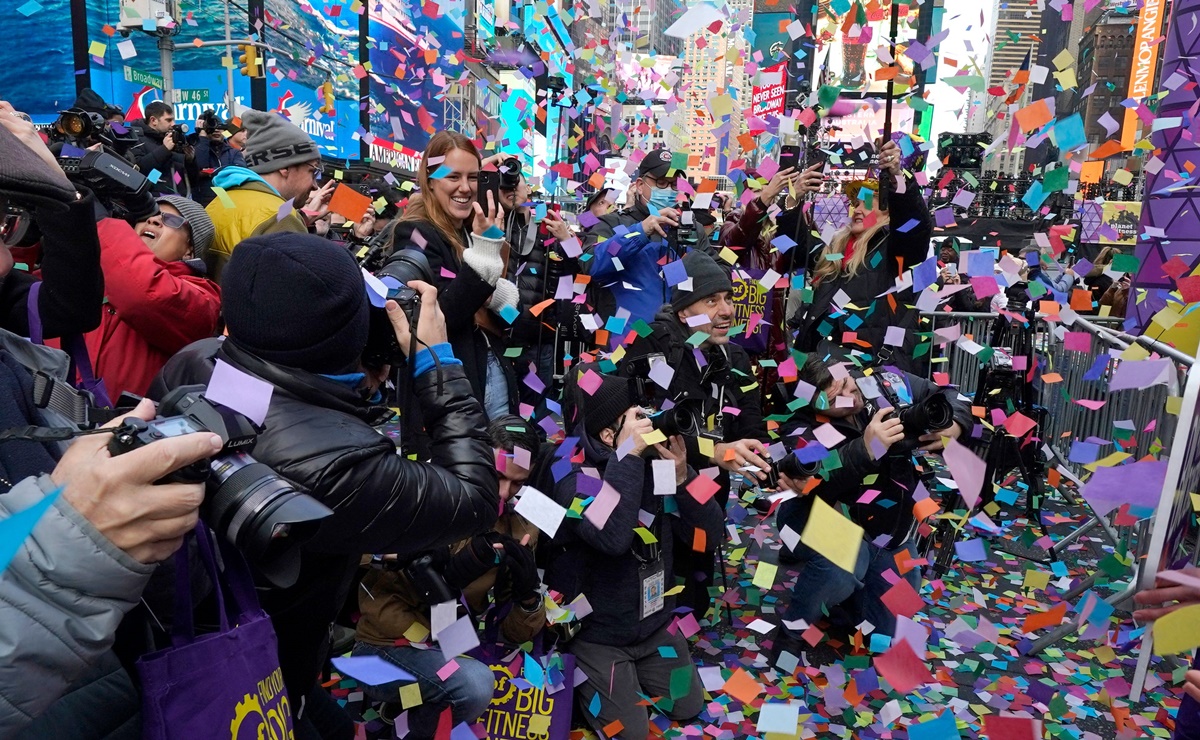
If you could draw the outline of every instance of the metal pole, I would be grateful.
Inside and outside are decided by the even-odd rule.
[[[891,193],[895,188],[896,184],[891,173],[880,163],[879,191],[878,196],[880,210],[887,210]],[[895,74],[887,80],[887,93],[885,101],[885,116],[883,134],[880,148],[891,138],[892,130],[892,111],[894,91]],[[899,66],[895,57],[896,53],[896,39],[898,32],[899,8],[894,0],[890,8],[890,28],[889,47],[893,66],[898,70]]]
[[[173,106],[174,101],[173,64],[173,56],[174,44],[172,36],[160,30],[157,44],[160,54],[160,63],[163,79],[163,102]]]
[[[225,39],[227,43],[226,50],[226,57],[227,65],[226,69],[227,81],[227,119],[232,119],[234,114],[235,95],[234,88],[233,58],[231,40],[231,22],[230,15],[229,0],[225,0],[224,17]]]

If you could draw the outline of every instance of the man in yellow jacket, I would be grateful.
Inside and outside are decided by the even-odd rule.
[[[211,181],[217,196],[206,208],[216,230],[208,258],[209,277],[219,282],[223,268],[237,245],[248,237],[279,232],[307,233],[308,225],[301,211],[317,183],[321,170],[320,152],[315,142],[302,130],[276,113],[247,110],[240,117],[248,135],[243,152],[248,167],[223,167]],[[325,201],[332,193],[332,188],[326,188]]]
[[[507,415],[494,420],[489,426],[499,479],[502,512],[493,530],[454,544],[447,553],[438,553],[433,566],[451,593],[433,600],[461,594],[476,617],[489,609],[498,610],[500,638],[514,645],[531,641],[546,625],[546,613],[534,556],[538,529],[511,509],[510,499],[530,478],[530,470],[539,459],[540,440],[534,428],[519,416]],[[431,623],[431,596],[424,594],[426,579],[402,562],[385,560],[384,567],[372,567],[363,578],[358,594],[360,615],[357,625],[355,655],[379,655],[416,677],[424,703],[408,711],[409,739],[433,738],[442,712],[449,707],[453,726],[479,719],[493,698],[494,680],[489,665],[462,655],[455,659],[459,667],[444,679],[437,674],[445,663],[440,650],[414,646],[427,643]],[[394,721],[400,710],[396,684],[368,688],[368,695],[389,701],[380,714],[385,721]]]

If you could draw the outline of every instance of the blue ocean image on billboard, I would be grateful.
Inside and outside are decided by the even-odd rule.
[[[4,15],[5,33],[10,42],[0,45],[0,97],[13,104],[16,109],[30,114],[36,123],[48,123],[54,120],[60,111],[69,107],[76,97],[71,34],[70,0],[40,0],[38,9],[28,15],[14,10],[21,3],[14,3]],[[36,46],[20,41],[37,39]],[[36,63],[36,72],[31,74],[30,63]],[[54,29],[54,33],[47,33],[46,29]]]

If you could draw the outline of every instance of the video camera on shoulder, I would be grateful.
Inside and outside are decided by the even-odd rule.
[[[873,381],[878,392],[875,397],[866,399],[866,411],[872,416],[886,406],[878,401],[882,398],[891,407],[895,409],[894,414],[902,423],[905,436],[903,440],[892,447],[890,452],[902,454],[909,452],[919,446],[919,438],[924,435],[947,428],[953,423],[953,406],[943,393],[935,393],[918,402],[913,402],[911,390],[904,376],[889,370],[882,370],[859,380],[860,387]]]
[[[99,113],[78,108],[72,108],[61,112],[52,129],[59,134],[61,139],[81,149],[100,144],[112,154],[123,158],[128,151],[137,144],[137,138],[129,128],[123,125],[109,122]]]
[[[64,147],[64,152],[71,152],[65,156],[60,156],[58,162],[69,180],[89,189],[115,218],[124,218],[133,213],[139,213],[147,207],[147,199],[153,199],[150,181],[125,160],[105,151],[84,151],[79,156]]]

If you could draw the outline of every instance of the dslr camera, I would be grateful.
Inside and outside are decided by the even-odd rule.
[[[408,287],[407,283],[416,280],[433,283],[432,270],[424,253],[417,249],[402,249],[392,254],[374,274],[388,288],[387,299],[396,301],[407,316],[414,341],[419,318],[420,296],[414,289]],[[367,345],[362,358],[365,365],[373,368],[401,364],[405,356],[400,347],[393,328],[384,310],[373,308],[370,313],[370,326]]]
[[[82,151],[79,156],[60,156],[58,161],[66,176],[73,182],[89,189],[114,217],[123,219],[150,215],[157,210],[149,180],[125,160],[105,151]]]
[[[621,374],[633,381],[633,403],[643,407],[659,409],[649,416],[654,429],[661,431],[667,436],[707,437],[719,442],[721,437],[720,431],[709,431],[706,427],[706,397],[697,396],[685,390],[669,398],[658,394],[659,387],[650,380],[650,371],[657,362],[668,362],[663,353],[652,353],[623,363]],[[729,378],[730,368],[723,355],[719,353],[710,358],[698,385],[702,389],[707,388],[712,384],[724,385]]]
[[[782,473],[793,479],[798,480],[816,475],[820,467],[820,462],[801,462],[793,451],[778,460],[768,458],[770,465],[769,469],[765,471],[767,478],[762,483],[762,488],[777,489],[779,485],[779,474]]]
[[[201,114],[199,118],[199,133],[207,137],[213,137],[221,127],[222,123],[220,118],[213,109],[206,109]]]
[[[212,457],[176,471],[166,478],[164,482],[205,483],[206,493],[200,512],[205,522],[216,532],[245,555],[272,584],[285,588],[295,584],[300,570],[300,545],[315,535],[321,521],[334,513],[319,501],[301,492],[267,466],[250,456],[260,430],[248,417],[203,397],[204,385],[178,387],[166,395],[159,407],[160,416],[151,421],[134,418],[128,419],[115,429],[108,449],[113,456],[120,455],[162,439],[205,431],[217,434],[224,443],[222,450]]]
[[[905,454],[919,446],[919,437],[949,427],[953,422],[953,408],[949,400],[941,393],[935,393],[919,402],[913,403],[911,392],[904,377],[896,372],[885,370],[869,376],[875,380],[879,395],[874,399],[866,399],[866,408],[871,417],[885,406],[877,402],[880,397],[895,409],[894,414],[902,423],[905,436],[903,440],[892,447],[890,453]]]

